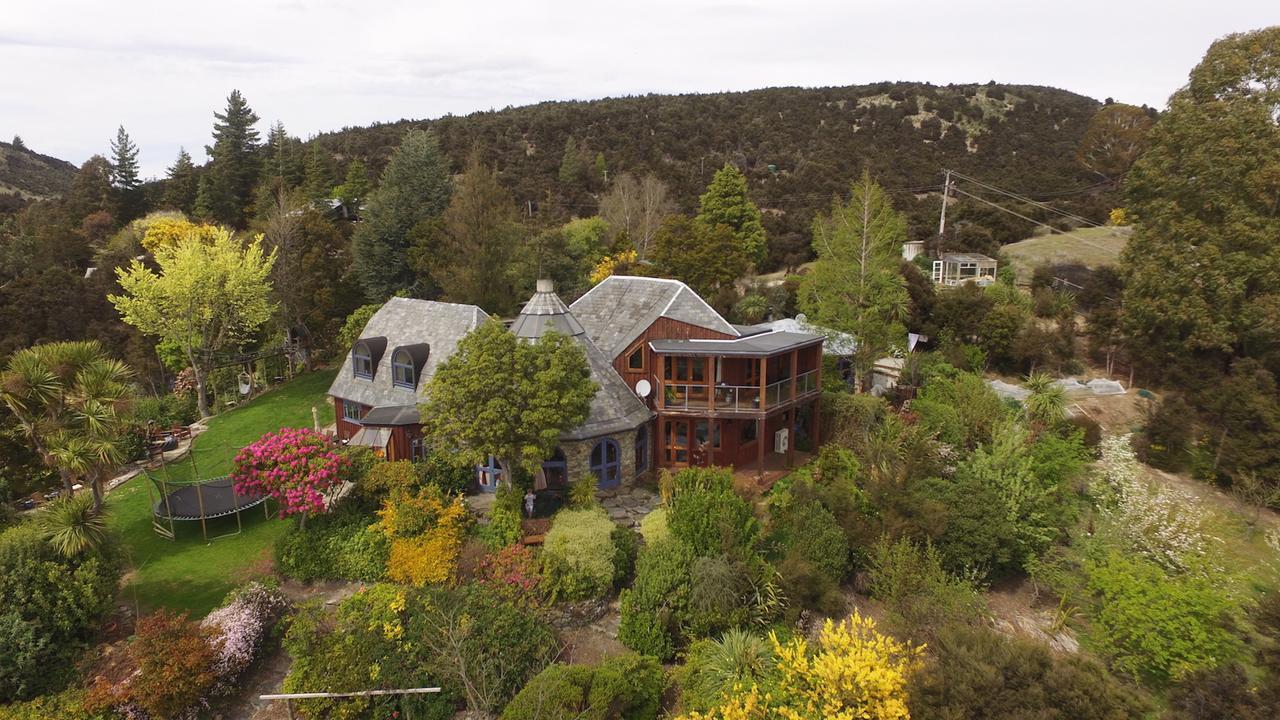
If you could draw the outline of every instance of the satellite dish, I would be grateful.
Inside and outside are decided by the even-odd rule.
[[[640,379],[635,386],[635,391],[638,396],[642,398],[648,397],[652,391],[652,387],[650,383],[647,379]]]

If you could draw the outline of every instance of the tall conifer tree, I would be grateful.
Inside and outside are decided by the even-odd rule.
[[[190,154],[181,146],[174,164],[167,169],[168,180],[165,187],[164,204],[169,207],[179,210],[187,214],[191,214],[194,208],[198,186],[198,177]]]
[[[142,204],[141,181],[139,177],[138,148],[121,124],[118,129],[116,137],[110,144],[112,156],[112,184],[114,188],[117,220],[126,223],[141,214]]]
[[[233,227],[244,227],[246,212],[252,198],[252,190],[259,173],[259,160],[256,153],[260,134],[253,126],[260,120],[237,89],[228,96],[226,110],[215,114],[213,146],[206,146],[206,151],[211,159],[208,174],[207,210],[212,219]]]
[[[421,222],[439,217],[448,204],[451,189],[447,161],[443,158],[434,135],[420,129],[412,129],[407,132],[383,173],[380,186],[369,195],[364,220],[357,228],[352,240],[356,273],[369,300],[382,301],[399,290],[411,287],[416,279],[405,254],[410,244],[410,231]]]
[[[706,192],[701,196],[698,220],[709,226],[726,225],[731,228],[741,244],[744,254],[758,269],[767,258],[767,243],[760,210],[749,197],[746,178],[734,165],[727,163],[715,175]]]

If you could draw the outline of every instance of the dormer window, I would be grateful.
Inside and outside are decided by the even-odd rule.
[[[372,355],[368,346],[363,343],[357,343],[352,352],[353,366],[353,372],[356,377],[371,379],[373,378],[373,364]]]
[[[394,386],[412,389],[416,387],[416,370],[414,360],[408,351],[401,349],[394,354],[392,360],[393,382]]]

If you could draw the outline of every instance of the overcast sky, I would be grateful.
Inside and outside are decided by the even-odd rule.
[[[231,89],[240,88],[266,125],[279,118],[295,136],[401,118],[428,118],[555,99],[585,99],[651,92],[703,92],[785,85],[822,86],[900,80],[957,83],[996,81],[1056,86],[1094,97],[1162,107],[1212,41],[1225,34],[1280,23],[1280,4],[1274,0],[1080,0],[1069,2],[969,0],[824,0],[698,2],[694,0],[572,0],[559,2],[471,0],[223,0],[196,3],[180,0],[3,0],[0,17],[0,138],[21,134],[29,148],[78,163],[106,151],[117,126],[122,123],[140,146],[144,175],[159,176],[184,144],[201,163],[213,118]]]

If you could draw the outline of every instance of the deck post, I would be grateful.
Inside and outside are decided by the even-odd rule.
[[[757,425],[756,441],[757,443],[757,478],[762,480],[764,476],[765,458],[765,433],[766,425],[764,416],[760,416],[755,421]]]

